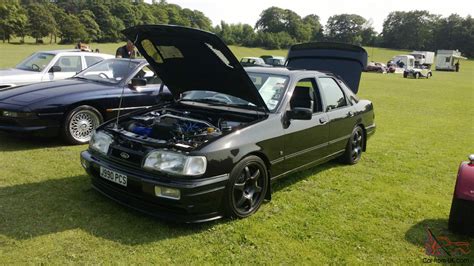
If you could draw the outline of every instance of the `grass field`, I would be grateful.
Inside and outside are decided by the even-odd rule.
[[[470,153],[474,153],[474,122],[472,112],[474,105],[474,61],[462,61],[460,73],[434,72],[433,78],[428,80],[403,79],[400,75],[387,75],[364,73],[359,96],[373,101],[376,114],[377,132],[369,142],[367,151],[358,165],[345,166],[332,162],[291,176],[274,185],[273,201],[263,205],[259,212],[246,220],[225,220],[199,225],[180,225],[165,223],[119,206],[92,190],[89,181],[79,163],[79,153],[87,146],[66,146],[54,139],[36,139],[0,134],[0,264],[19,263],[135,263],[179,264],[224,263],[246,264],[257,263],[359,263],[382,264],[423,263],[426,228],[431,228],[436,235],[474,244],[474,239],[453,235],[447,232],[447,221],[458,164]],[[0,44],[0,67],[11,67],[33,51],[70,47],[58,46],[14,45]],[[236,47],[230,47],[238,57],[265,54],[285,55],[286,51],[269,51]],[[400,51],[367,48],[370,56],[375,60],[385,62]],[[113,52],[119,44],[92,44],[104,52]],[[468,257],[474,264],[474,250]]]

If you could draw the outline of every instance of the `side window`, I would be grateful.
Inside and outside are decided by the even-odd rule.
[[[347,103],[344,95],[341,89],[334,79],[332,78],[319,78],[319,81],[321,85],[321,90],[327,106],[326,111],[342,107],[347,105]]]
[[[87,65],[87,67],[89,67],[103,60],[103,58],[94,56],[85,56],[85,60]]]
[[[298,82],[295,87],[290,102],[290,108],[299,107],[308,108],[312,109],[314,113],[322,111],[321,108],[321,103],[315,80],[316,79],[306,78],[308,79],[303,79]]]
[[[55,64],[55,66],[60,66],[61,68],[61,72],[78,72],[82,70],[81,56],[61,56]]]
[[[134,78],[143,78],[147,80],[147,85],[160,84],[162,83],[162,81],[149,66],[145,66],[136,74]]]

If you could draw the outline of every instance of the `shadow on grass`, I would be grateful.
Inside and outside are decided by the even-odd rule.
[[[57,147],[66,145],[64,141],[59,137],[48,137],[25,134],[0,133],[0,152],[5,151],[17,151],[47,148]]]
[[[469,258],[470,263],[474,263],[474,239],[473,237],[455,234],[448,230],[448,219],[426,219],[414,225],[407,231],[405,235],[405,239],[409,242],[420,247],[423,252],[425,252],[424,248],[427,240],[429,236],[428,229],[430,230],[437,239],[439,239],[440,243],[446,243],[445,236],[452,242],[466,242],[470,243],[469,254],[461,256],[465,258]],[[448,247],[449,249],[454,247]]]
[[[105,197],[91,188],[89,176],[85,175],[71,177],[44,181],[44,182],[24,184],[7,187],[0,187],[0,233],[8,237],[20,240],[67,231],[73,229],[79,229],[97,237],[129,245],[138,245],[201,232],[207,230],[220,223],[233,222],[227,219],[201,224],[183,224],[166,222],[124,207]],[[274,192],[277,192],[309,176],[340,165],[334,162],[330,162],[286,177],[274,183]]]
[[[188,235],[208,229],[219,222],[192,225],[167,223],[126,208],[106,198],[91,188],[88,176],[82,175],[66,178],[0,188],[0,234],[19,240],[62,232],[73,229],[80,229],[94,236],[129,245],[135,245]]]
[[[272,185],[272,193],[277,192],[303,180],[308,178],[313,175],[315,175],[326,170],[334,168],[348,166],[341,163],[336,160],[330,161],[317,166],[315,166],[303,171],[297,172],[288,176],[285,176],[280,179],[276,180]]]

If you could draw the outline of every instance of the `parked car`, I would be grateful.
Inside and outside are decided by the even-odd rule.
[[[271,66],[267,64],[266,64],[264,60],[262,58],[256,57],[243,57],[240,62],[242,66]]]
[[[98,62],[108,58],[113,58],[112,55],[98,53],[82,52],[79,50],[56,50],[52,51],[41,51],[33,54],[24,60],[15,67],[10,69],[6,69],[0,70],[0,89],[33,83],[65,79],[73,76],[84,69]]]
[[[428,78],[432,77],[432,73],[431,69],[427,68],[426,66],[422,66],[416,65],[415,67],[411,68],[406,68],[403,73],[403,77],[406,78],[413,78],[417,79],[420,78],[424,78],[428,79]]]
[[[449,219],[449,229],[456,233],[474,235],[474,154],[469,156],[468,161],[462,162],[459,167],[451,208]]]
[[[147,62],[143,59],[130,60],[126,59],[106,59],[94,65],[73,77],[65,80],[39,83],[5,89],[0,92],[0,131],[38,133],[50,135],[59,133],[71,144],[80,144],[88,142],[94,129],[104,121],[114,117],[120,109],[123,113],[157,104],[160,88],[166,93],[166,88],[161,88],[162,82],[148,66]],[[119,110],[120,97],[123,91],[122,105]],[[139,86],[139,91],[135,88]]]
[[[81,164],[91,176],[93,187],[115,201],[143,212],[163,218],[187,222],[205,222],[226,216],[242,218],[250,216],[258,210],[264,199],[271,197],[270,183],[288,174],[337,158],[349,164],[356,164],[367,147],[367,138],[375,132],[373,105],[370,101],[358,99],[356,94],[362,71],[367,63],[367,53],[363,48],[351,45],[319,43],[292,46],[289,55],[288,68],[242,67],[227,46],[215,34],[185,27],[162,25],[141,25],[124,30],[126,37],[137,41],[135,45],[168,87],[177,101],[121,117],[116,125],[113,121],[102,125],[95,131],[88,149],[81,153]],[[314,71],[313,68],[328,69],[334,73]]]
[[[285,57],[277,56],[267,55],[263,55],[259,57],[262,58],[266,64],[273,66],[284,66],[286,58]]]
[[[369,62],[365,70],[367,72],[388,73],[388,69],[386,65],[382,63],[378,62]]]

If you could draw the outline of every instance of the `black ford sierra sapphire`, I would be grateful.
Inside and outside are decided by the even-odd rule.
[[[92,177],[92,184],[95,189],[112,199],[131,208],[165,219],[186,222],[203,222],[226,217],[245,218],[256,212],[265,200],[271,197],[270,182],[289,174],[337,158],[348,164],[356,164],[367,147],[367,140],[375,131],[373,104],[356,96],[362,71],[367,63],[367,53],[362,47],[335,43],[312,43],[296,45],[290,48],[286,66],[282,68],[262,67],[243,68],[225,44],[215,34],[185,27],[165,25],[143,25],[126,29],[124,33],[136,46],[173,95],[174,100],[148,109],[131,113],[106,123],[97,128],[92,137],[89,148],[81,154],[81,164]]]

